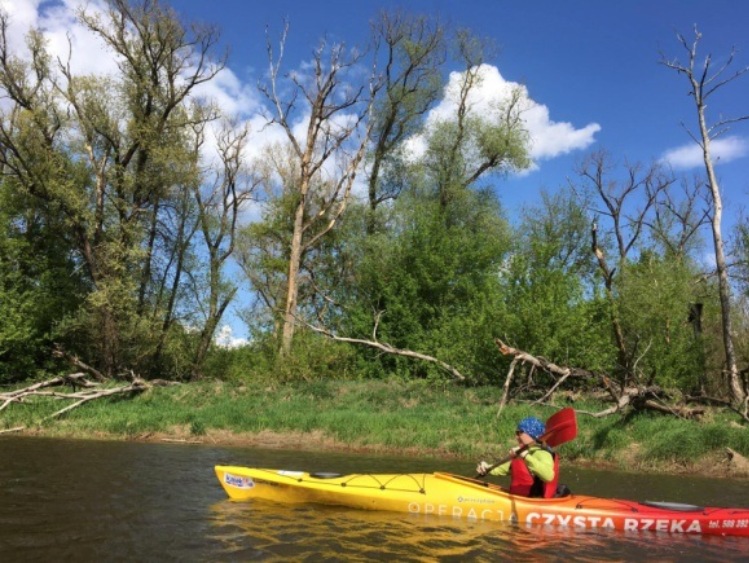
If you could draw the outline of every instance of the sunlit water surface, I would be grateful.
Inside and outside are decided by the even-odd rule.
[[[648,532],[626,533],[613,531],[518,526],[427,515],[359,511],[318,505],[286,505],[260,501],[230,502],[212,472],[216,463],[317,471],[398,473],[441,470],[471,475],[472,465],[438,460],[168,444],[77,441],[0,436],[0,561],[347,561],[560,561],[573,559],[579,561],[749,561],[749,539],[669,534]],[[702,478],[648,476],[613,472],[566,469],[563,478],[575,492],[636,500],[665,500],[716,506],[749,506],[749,484],[745,481],[714,481]]]

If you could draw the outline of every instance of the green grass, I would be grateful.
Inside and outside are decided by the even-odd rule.
[[[77,409],[60,419],[44,423],[44,433],[83,437],[103,433],[126,438],[137,437],[153,433],[183,433],[198,438],[220,430],[236,433],[271,431],[278,433],[317,433],[352,447],[424,453],[472,460],[501,458],[514,443],[515,424],[521,418],[532,415],[545,419],[561,407],[572,406],[581,412],[598,412],[605,406],[591,402],[578,402],[573,405],[541,406],[519,403],[510,404],[497,417],[498,388],[431,387],[422,381],[406,383],[401,380],[373,381],[329,381],[268,386],[261,388],[231,383],[203,382],[152,389],[130,399],[99,399]],[[578,437],[559,449],[565,460],[607,461],[627,467],[640,466],[655,470],[688,463],[703,456],[716,455],[727,447],[749,457],[749,433],[731,413],[715,411],[709,422],[700,423],[652,413],[629,416],[616,415],[600,418],[578,414]],[[35,427],[46,416],[66,405],[59,400],[41,399],[11,406],[0,413],[0,429],[20,426]]]

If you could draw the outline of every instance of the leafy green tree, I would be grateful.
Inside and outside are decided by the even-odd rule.
[[[65,344],[58,329],[58,323],[77,309],[87,290],[87,286],[73,257],[72,242],[67,235],[64,223],[54,216],[46,214],[44,209],[34,205],[34,200],[21,196],[11,188],[12,180],[0,183],[0,382],[7,381],[11,382],[31,378],[45,368],[51,368],[53,363],[49,351],[54,342]]]
[[[740,365],[744,366],[743,371],[743,377],[745,388],[749,392],[749,344],[749,225],[743,212],[734,229],[734,238],[733,253],[735,261],[735,277],[738,290],[737,305],[734,309],[736,316],[736,322],[735,326],[737,347],[737,353]]]
[[[374,232],[376,225],[377,209],[381,204],[397,197],[403,186],[394,181],[390,169],[398,166],[401,155],[399,148],[408,137],[418,133],[425,115],[439,96],[442,87],[441,68],[446,59],[446,35],[444,27],[437,20],[427,16],[413,16],[398,12],[383,12],[373,23],[373,40],[378,58],[383,69],[382,76],[383,85],[378,92],[373,112],[372,147],[367,156],[369,165],[368,188],[368,201],[371,213],[367,228],[370,233]]]
[[[695,283],[700,274],[690,261],[672,257],[661,257],[650,251],[643,251],[635,263],[624,263],[619,275],[617,309],[625,330],[627,345],[634,358],[633,367],[640,382],[645,385],[657,384],[665,387],[678,388],[686,392],[698,392],[702,385],[705,366],[704,340],[702,334],[690,320],[690,307],[696,303],[705,304],[710,297],[706,292],[707,285]]]
[[[700,208],[699,183],[678,179],[660,165],[644,166],[628,163],[620,177],[610,155],[600,152],[590,156],[578,170],[583,181],[580,192],[589,194],[597,214],[592,230],[593,253],[610,323],[609,333],[617,354],[610,371],[615,374],[620,388],[657,384],[676,387],[689,392],[713,387],[709,373],[712,364],[713,331],[698,328],[710,326],[715,299],[710,298],[708,278],[697,266],[701,247],[700,232],[708,215]]]
[[[491,373],[497,359],[492,336],[500,314],[498,275],[509,246],[508,228],[492,188],[482,186],[490,176],[528,167],[527,138],[519,113],[520,91],[480,116],[471,105],[483,78],[484,45],[466,32],[458,32],[454,46],[464,70],[454,75],[444,103],[453,109],[435,122],[421,125],[420,138],[427,150],[420,156],[393,147],[385,172],[386,180],[400,186],[399,196],[380,217],[384,229],[374,233],[353,214],[348,215],[345,239],[329,240],[326,268],[318,268],[315,279],[323,297],[314,309],[319,319],[346,336],[379,340],[397,348],[416,351],[444,360],[482,378]],[[413,365],[412,361],[393,354],[366,365],[377,372],[398,372],[426,376],[435,372],[434,364]],[[367,235],[355,234],[358,227]]]
[[[414,167],[422,179],[415,185],[437,193],[440,205],[445,208],[453,198],[460,197],[460,193],[490,176],[528,168],[531,164],[528,152],[529,137],[521,117],[522,90],[516,88],[507,99],[496,101],[493,106],[480,115],[473,107],[473,97],[483,81],[485,54],[485,46],[477,38],[466,31],[460,31],[455,40],[455,48],[459,56],[458,60],[463,66],[462,72],[454,75],[456,81],[446,91],[446,100],[452,107],[450,114],[427,126],[422,132],[426,148],[425,154]]]
[[[595,201],[597,210],[591,231],[593,253],[596,260],[604,294],[608,304],[611,332],[617,351],[617,358],[612,370],[621,388],[632,385],[635,380],[634,365],[637,360],[626,334],[627,329],[619,313],[618,302],[618,276],[639,249],[645,248],[648,226],[661,194],[673,184],[675,178],[656,163],[646,167],[638,163],[626,165],[625,171],[620,178],[617,174],[617,167],[609,154],[603,150],[589,155],[577,169],[582,183],[577,189]]]
[[[492,337],[501,306],[496,278],[510,244],[508,228],[498,201],[490,190],[466,191],[445,210],[436,198],[426,199],[414,194],[403,194],[394,204],[387,234],[346,239],[336,254],[351,265],[346,276],[334,275],[338,283],[330,286],[329,297],[337,306],[327,315],[328,322],[339,334],[366,339],[376,339],[399,348],[413,350],[443,359],[468,374],[486,378],[496,364],[497,356]],[[417,377],[442,376],[432,364],[416,364],[411,360],[394,356],[376,356],[368,350],[361,350],[370,374],[395,373]],[[352,213],[346,227],[362,228],[361,223],[355,227]]]
[[[561,189],[553,194],[544,192],[540,203],[525,210],[517,227],[512,253],[503,270],[500,280],[506,316],[500,336],[515,347],[566,365],[583,366],[589,369],[607,369],[611,364],[613,350],[605,315],[606,305],[594,289],[593,280],[595,271],[590,255],[589,227],[590,219],[586,210],[587,202],[570,190]]]
[[[80,22],[101,39],[120,67],[117,77],[75,76],[67,63],[53,63],[39,31],[29,32],[30,63],[10,51],[3,32],[0,36],[0,90],[12,103],[0,119],[1,162],[12,190],[32,200],[48,217],[57,214],[70,234],[72,256],[85,275],[89,291],[74,320],[64,325],[78,344],[74,351],[86,355],[110,377],[125,367],[146,371],[160,340],[159,331],[170,329],[164,315],[165,289],[176,290],[173,258],[187,247],[184,232],[176,236],[165,230],[175,211],[187,212],[183,192],[198,181],[187,125],[211,116],[192,112],[187,101],[196,86],[214,77],[223,67],[223,61],[212,62],[208,55],[217,37],[211,28],[187,32],[173,12],[152,1],[135,5],[123,0],[110,0],[106,13],[99,15],[83,10],[79,13]],[[7,28],[7,16],[1,15],[0,26]]]

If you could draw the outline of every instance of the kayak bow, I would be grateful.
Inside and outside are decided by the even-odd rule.
[[[704,507],[674,503],[640,502],[575,495],[549,499],[530,498],[512,495],[498,485],[447,473],[383,474],[338,474],[225,466],[215,466],[215,472],[223,488],[232,500],[262,499],[288,503],[318,503],[370,510],[390,511],[538,525],[604,528],[628,531],[649,531],[741,536],[749,537],[749,509]]]

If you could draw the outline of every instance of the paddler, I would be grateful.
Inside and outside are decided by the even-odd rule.
[[[523,496],[551,498],[555,496],[557,492],[559,469],[559,463],[558,456],[547,446],[540,441],[545,432],[545,424],[536,417],[528,417],[521,420],[517,425],[516,434],[518,445],[510,450],[510,460],[492,469],[492,465],[482,460],[478,465],[476,471],[478,475],[483,476],[489,474],[499,476],[511,475],[510,493]]]

